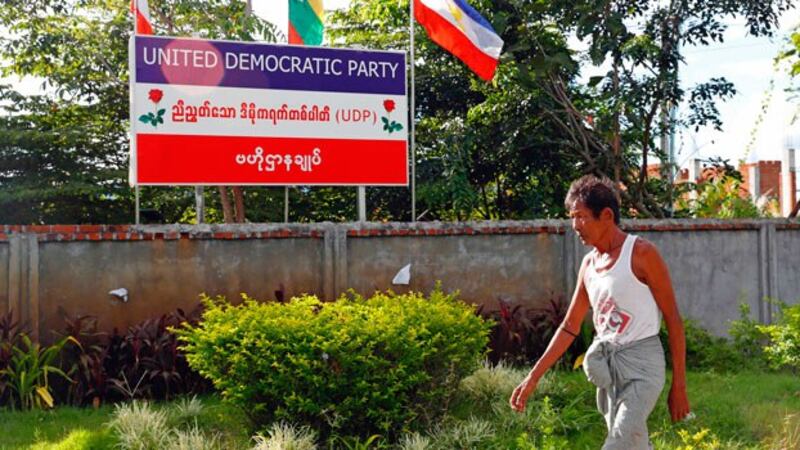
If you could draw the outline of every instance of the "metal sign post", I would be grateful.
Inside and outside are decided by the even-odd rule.
[[[195,201],[196,209],[197,223],[200,224],[205,222],[204,216],[205,216],[204,188],[204,186],[195,186]]]
[[[366,211],[365,186],[358,186],[357,196],[358,198],[358,219],[361,223],[366,221]]]
[[[135,185],[135,224],[138,225],[140,224],[140,189],[139,185]]]
[[[415,95],[415,51],[414,12],[414,2],[413,0],[409,2],[410,4],[410,79],[410,88],[411,92],[410,99],[410,116],[409,120],[410,130],[411,175],[410,185],[411,187],[411,222],[415,222],[417,218],[416,213],[415,178]]]

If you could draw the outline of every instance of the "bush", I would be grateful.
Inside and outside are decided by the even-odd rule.
[[[474,313],[473,308],[436,289],[428,298],[418,293],[400,295],[379,293],[368,299],[353,294],[331,303],[323,303],[313,296],[296,297],[287,303],[260,303],[245,296],[242,305],[233,306],[223,298],[204,298],[206,309],[198,326],[189,325],[178,331],[190,366],[212,381],[225,399],[242,408],[258,428],[279,420],[305,423],[320,431],[323,438],[331,434],[369,436],[378,432],[387,437],[416,424],[428,425],[445,412],[460,380],[474,370],[485,355],[489,325]]]
[[[783,303],[778,303],[780,307],[780,312],[777,323],[770,325],[764,325],[758,326],[758,329],[769,337],[770,343],[764,349],[765,354],[771,366],[775,368],[787,368],[797,371],[800,367],[800,305],[789,306]]]
[[[740,352],[736,349],[731,341],[723,337],[715,336],[703,328],[695,321],[691,319],[684,319],[684,328],[686,347],[686,368],[696,371],[712,370],[723,372],[737,371],[749,366],[749,363]],[[662,324],[661,331],[661,338],[665,353],[667,364],[671,365],[671,357],[666,326]]]
[[[765,369],[767,364],[766,357],[764,351],[764,346],[768,343],[769,339],[767,335],[760,329],[760,322],[751,318],[750,306],[745,303],[741,303],[739,308],[740,312],[740,319],[732,321],[729,333],[733,341],[733,345],[736,350],[741,356],[745,364],[751,368]]]

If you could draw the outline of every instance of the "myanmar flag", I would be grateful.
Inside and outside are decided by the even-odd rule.
[[[322,44],[323,32],[323,0],[289,0],[289,44],[318,45]]]

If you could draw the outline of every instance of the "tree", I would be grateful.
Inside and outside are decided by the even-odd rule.
[[[714,78],[684,91],[679,84],[678,67],[683,60],[681,47],[722,42],[726,18],[744,17],[752,36],[771,35],[777,27],[780,15],[794,5],[790,0],[668,0],[555,0],[536,4],[542,9],[541,27],[553,20],[563,33],[572,33],[589,44],[588,57],[594,66],[610,66],[606,75],[593,78],[586,88],[590,93],[588,102],[570,96],[567,89],[569,81],[559,74],[558,63],[571,59],[569,54],[551,54],[541,44],[515,52],[514,59],[537,59],[543,53],[543,69],[535,73],[536,81],[542,82],[560,106],[559,112],[569,119],[556,121],[572,136],[573,143],[593,172],[615,179],[622,185],[625,204],[636,209],[639,215],[660,217],[670,214],[673,195],[671,177],[664,178],[667,187],[657,189],[668,194],[664,199],[650,193],[653,183],[647,179],[647,166],[651,153],[666,163],[668,157],[654,145],[657,138],[678,127],[722,126],[715,102],[736,94],[733,85],[723,78]],[[688,99],[688,115],[671,118],[670,109]],[[591,129],[584,124],[587,116],[594,117]]]
[[[50,222],[128,222],[133,213],[132,191],[126,186],[128,145],[128,41],[132,27],[127,2],[108,2],[100,0],[6,0],[0,12],[0,27],[9,31],[0,38],[0,59],[7,63],[3,68],[3,75],[42,77],[47,94],[25,97],[4,86],[0,93],[7,115],[0,123],[0,215],[5,222],[39,223]],[[217,0],[151,0],[150,6],[156,33],[245,40],[275,40],[275,28],[255,16],[245,15],[245,3]],[[145,203],[169,205],[168,220],[179,220],[193,202],[187,189],[143,189]]]
[[[468,219],[512,219],[559,216],[563,214],[563,199],[570,180],[580,173],[577,156],[562,145],[567,139],[546,114],[555,104],[538,86],[529,87],[520,83],[521,75],[533,70],[531,65],[510,59],[504,59],[492,84],[482,83],[458,60],[428,39],[417,24],[416,60],[416,120],[418,208],[423,219],[463,220]],[[355,0],[348,9],[330,15],[330,36],[337,45],[359,45],[373,48],[403,50],[408,48],[409,5],[407,1],[375,0]],[[535,41],[566,51],[566,38],[551,30],[525,27],[532,9],[523,1],[517,10],[508,2],[472,2],[503,35],[506,48],[528,45]],[[396,189],[370,189],[370,202],[377,202],[384,217],[407,218],[408,191]]]
[[[790,36],[788,46],[777,58],[776,63],[788,62],[789,67],[788,71],[791,76],[796,79],[800,76],[800,26],[797,26]],[[796,218],[800,212],[800,198],[792,209],[788,217],[792,218]],[[794,98],[797,99],[797,95],[800,90],[800,86],[796,83],[787,90],[794,94]],[[797,121],[797,113],[796,111],[793,121]]]
[[[653,155],[666,160],[655,141],[676,127],[721,126],[715,103],[734,94],[734,86],[719,77],[682,91],[677,79],[682,47],[721,42],[727,17],[744,17],[754,35],[772,34],[780,14],[792,6],[791,0],[550,0],[479,0],[471,3],[486,16],[506,42],[496,79],[490,84],[480,82],[462,63],[427,39],[417,25],[417,155],[418,203],[423,219],[490,219],[556,217],[563,214],[563,199],[570,180],[589,171],[618,180],[623,190],[624,211],[643,218],[671,215],[673,200],[680,197],[666,177],[648,178],[646,167]],[[42,76],[49,90],[46,96],[21,97],[6,87],[1,93],[8,115],[0,123],[0,213],[17,221],[123,221],[132,214],[132,195],[125,182],[127,154],[127,41],[131,27],[126,2],[109,3],[99,0],[7,0],[0,12],[0,26],[10,31],[0,38],[0,59],[7,61],[3,74]],[[246,15],[244,2],[215,0],[151,0],[157,33],[219,38],[272,40],[276,31],[258,18]],[[362,45],[372,48],[406,50],[408,43],[408,0],[354,0],[349,9],[329,15],[329,31],[334,45]],[[292,220],[341,220],[355,218],[354,188],[292,189]],[[193,193],[186,188],[143,188],[144,206],[160,208],[167,221],[191,220]],[[374,188],[367,191],[372,220],[409,220],[410,192],[403,188]],[[248,202],[250,219],[275,221],[282,219],[283,190],[264,188],[244,191],[239,198]],[[216,220],[233,214],[224,196],[208,197],[209,213]],[[586,63],[609,66],[607,73],[582,84],[578,75]],[[572,34],[589,43],[588,62],[566,44]],[[671,119],[668,110],[686,100],[690,106],[685,114]]]

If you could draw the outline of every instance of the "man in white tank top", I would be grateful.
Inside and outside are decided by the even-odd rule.
[[[583,260],[572,300],[565,318],[545,351],[528,375],[514,391],[510,400],[511,407],[520,412],[524,410],[527,400],[546,371],[562,356],[580,331],[581,324],[590,308],[596,334],[594,341],[584,358],[584,368],[590,381],[596,384],[598,408],[606,420],[608,431],[602,450],[645,450],[651,448],[646,421],[656,403],[664,384],[664,353],[658,336],[662,315],[667,327],[673,374],[668,403],[673,422],[683,420],[690,412],[686,388],[685,363],[685,335],[667,267],[655,246],[649,242],[623,232],[619,227],[619,199],[613,185],[609,180],[587,175],[572,183],[565,201],[575,231],[584,243],[594,248]]]

